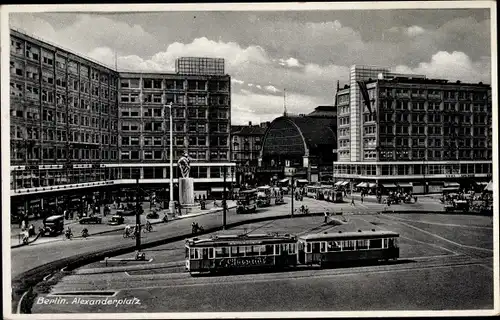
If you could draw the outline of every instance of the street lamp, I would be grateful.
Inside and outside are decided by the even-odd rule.
[[[175,203],[173,199],[173,145],[173,130],[172,109],[172,103],[171,101],[168,105],[164,105],[164,107],[168,107],[169,109],[169,115],[170,137],[170,185],[169,189],[170,189],[169,209],[172,216],[175,212]],[[164,108],[164,119],[166,115]]]

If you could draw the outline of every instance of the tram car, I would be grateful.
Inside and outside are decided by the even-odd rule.
[[[258,234],[250,235],[244,234],[242,235],[217,235],[210,238],[204,239],[195,238],[186,240],[185,250],[186,264],[186,270],[191,273],[214,273],[220,271],[226,271],[245,268],[259,269],[266,268],[277,268],[293,266],[297,265],[297,242],[296,237],[288,235],[278,235]]]
[[[342,262],[362,261],[363,260],[374,261],[394,259],[399,258],[399,253],[398,240],[399,234],[388,231],[363,231],[359,230],[358,232],[346,232],[309,234],[298,237],[298,260],[299,264],[308,265],[317,265],[324,266]]]
[[[377,231],[373,229],[368,231],[309,234],[298,237],[289,234],[221,235],[203,239],[197,238],[186,240],[185,249],[186,269],[190,274],[211,273],[241,269],[282,269],[316,265],[321,267],[339,264],[344,262],[365,261],[375,262],[381,260],[399,259],[398,234],[390,231]]]

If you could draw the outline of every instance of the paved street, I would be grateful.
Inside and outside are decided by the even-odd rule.
[[[296,311],[411,310],[457,310],[493,308],[493,264],[491,244],[493,235],[492,218],[481,216],[475,217],[464,215],[426,214],[368,215],[347,216],[348,223],[352,223],[361,229],[371,228],[397,231],[400,235],[400,259],[396,262],[367,266],[342,267],[330,269],[300,268],[294,271],[254,274],[203,277],[192,277],[183,271],[183,241],[148,249],[146,254],[154,258],[152,262],[111,264],[95,263],[76,270],[74,274],[63,278],[46,298],[65,298],[68,304],[44,305],[35,301],[33,312],[219,312],[282,311]],[[324,225],[322,217],[303,217],[244,225],[227,233],[245,231],[254,233],[286,231],[297,234],[310,231],[319,232],[336,229],[330,225]],[[89,301],[101,299],[136,299],[141,303],[130,305],[92,305],[73,302],[76,297]],[[88,293],[75,295],[75,291]],[[105,296],[108,290],[112,296]],[[469,236],[463,237],[464,231]]]
[[[95,236],[91,236],[87,239],[78,239],[53,241],[54,239],[39,241],[27,246],[16,248],[11,251],[13,277],[22,272],[55,260],[74,255],[98,250],[125,243],[136,243],[131,239],[123,239],[122,230]],[[190,224],[195,221],[205,228],[210,228],[222,225],[222,211],[192,218],[172,221],[165,224],[154,225],[154,232],[143,234],[143,242],[158,240],[167,237],[179,235],[191,230]],[[384,205],[370,202],[362,204],[358,202],[354,208],[349,202],[337,204],[305,198],[303,202],[295,202],[295,208],[299,208],[302,204],[307,205],[310,211],[321,211],[328,210],[332,212],[341,210],[346,214],[350,212],[363,213],[383,210]],[[283,205],[260,208],[257,214],[237,215],[234,210],[229,210],[227,219],[228,223],[246,220],[247,218],[286,215],[290,214],[290,198],[286,198],[287,203]],[[439,210],[443,207],[435,201],[423,204],[420,200],[415,204],[391,206],[395,209]],[[96,226],[91,225],[88,229],[91,234]],[[58,239],[64,239],[61,235]]]

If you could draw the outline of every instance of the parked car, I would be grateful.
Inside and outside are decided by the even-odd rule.
[[[111,217],[108,222],[109,225],[120,225],[124,223],[124,217],[123,217],[119,215],[115,215]]]
[[[97,224],[101,224],[102,222],[102,218],[100,217],[94,216],[92,217],[85,217],[81,219],[80,219],[79,223],[82,224],[88,224],[92,223]]]

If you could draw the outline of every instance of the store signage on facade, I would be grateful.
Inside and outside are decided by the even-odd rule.
[[[296,168],[290,167],[285,167],[285,176],[292,176],[296,174]]]
[[[445,178],[465,178],[474,177],[477,175],[473,174],[446,174]]]

